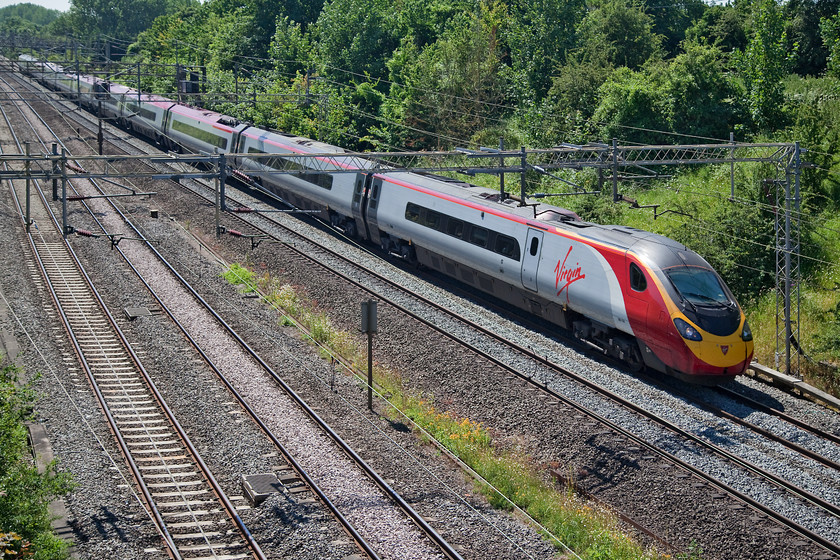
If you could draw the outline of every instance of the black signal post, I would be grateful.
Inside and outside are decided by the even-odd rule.
[[[377,330],[377,301],[373,300],[369,300],[361,303],[361,331],[367,334],[368,338],[368,348],[367,352],[368,364],[368,408],[372,411],[372,388],[373,384],[372,365],[372,336]]]

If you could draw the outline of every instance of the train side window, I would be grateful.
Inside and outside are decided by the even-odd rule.
[[[538,252],[539,246],[539,238],[537,237],[532,237],[530,245],[529,252],[531,256],[536,256]]]
[[[458,219],[450,217],[448,221],[447,228],[447,234],[454,237],[461,239],[463,238],[464,226],[464,222]]]
[[[373,210],[377,208],[378,204],[378,200],[380,192],[381,182],[377,181],[373,185],[373,189],[370,200],[369,204],[369,208]]]
[[[486,247],[489,235],[489,230],[477,226],[473,226],[470,230],[469,237],[469,242],[480,247]]]
[[[439,230],[440,228],[441,216],[438,212],[427,209],[425,214],[424,221],[423,225],[433,229]]]
[[[406,219],[410,221],[420,223],[420,207],[417,205],[412,203],[408,203],[406,207],[405,215]]]
[[[504,256],[519,261],[519,247],[516,239],[502,234],[498,234],[495,241],[494,251]]]
[[[364,182],[364,178],[358,178],[356,182],[353,198],[353,203],[356,204],[360,202]],[[418,219],[413,221],[419,221],[419,208],[416,208],[417,212]],[[407,218],[410,210],[409,209],[407,207],[406,213]],[[413,206],[410,203],[409,206]]]
[[[641,292],[646,289],[646,279],[641,269],[634,263],[630,263],[630,283],[631,287],[634,291]]]
[[[308,174],[309,181],[318,186],[325,189],[330,190],[332,189],[333,181],[333,175],[326,173],[321,173],[317,174]]]

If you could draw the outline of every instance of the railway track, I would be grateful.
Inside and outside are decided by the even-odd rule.
[[[256,228],[252,230],[243,229],[248,234],[253,233],[266,236],[277,235],[277,233],[270,231],[270,228],[277,227],[276,224],[268,227],[262,225],[265,229],[261,231],[254,224],[254,220],[248,220],[249,226]],[[541,359],[528,349],[519,349],[524,355],[529,356],[529,360],[535,360],[544,362],[542,365],[549,368],[555,367],[547,360]],[[529,378],[532,382],[534,377],[543,377],[541,381],[534,384],[541,390],[547,386],[544,376],[544,374],[536,375],[532,373],[524,377]],[[809,531],[794,523],[792,524],[787,524],[793,531],[801,535],[809,536]],[[494,351],[485,355],[486,358],[493,360],[492,354],[495,354],[502,341],[495,339],[490,345],[494,347]],[[430,320],[421,317],[420,320],[430,326],[435,326],[439,323],[443,323],[445,321],[434,320]],[[727,490],[725,485],[718,484],[717,487],[728,491],[729,494],[737,497],[742,500],[746,497],[739,495],[738,491],[732,492]],[[812,496],[807,496],[807,493],[804,494],[800,493],[800,495],[804,495],[806,500],[810,501],[813,503],[819,503],[820,501],[817,496],[815,501]],[[294,234],[287,231],[280,236],[284,241],[288,241],[289,237]],[[772,512],[765,512],[765,515],[776,517],[779,523],[785,524],[784,520],[779,518]],[[821,507],[829,510],[833,507],[829,504],[825,503]],[[832,550],[837,553],[836,549],[830,549],[831,543],[822,543],[830,550]],[[308,249],[301,251],[300,259],[305,257],[302,253],[309,253]],[[368,290],[369,288],[357,283],[360,289]],[[303,245],[306,241],[300,240],[295,242],[295,243]],[[381,294],[377,288],[374,292],[377,296],[381,296]],[[333,255],[329,258],[340,258],[342,255]],[[261,216],[259,220],[267,220],[267,216]],[[567,372],[559,372],[563,375],[567,375],[572,372],[565,371]],[[350,263],[346,263],[341,266],[355,266]],[[514,368],[513,373],[520,375],[519,371]],[[357,276],[356,271],[347,276]],[[492,336],[492,333],[485,332],[484,334],[488,336]],[[436,312],[444,313],[446,310],[437,310]],[[717,484],[717,481],[709,480],[710,483]],[[553,398],[559,398],[559,395],[555,394]],[[632,437],[632,434],[624,434],[628,437]],[[698,476],[704,476],[700,473],[694,473]],[[812,539],[816,542],[821,542],[817,539]],[[754,507],[761,508],[760,504]],[[396,285],[391,287],[396,289]],[[504,364],[499,364],[507,368]],[[378,283],[383,280],[377,280]]]
[[[412,297],[433,308],[434,312],[446,315],[446,321],[461,321],[490,340],[480,345],[457,337],[457,342],[565,405],[567,410],[584,415],[643,448],[664,458],[712,486],[797,534],[814,542],[833,554],[840,554],[840,546],[737,489],[627,430],[596,412],[575,402],[549,387],[546,374],[522,373],[523,368],[510,366],[511,359],[498,359],[499,348],[506,347],[547,369],[554,375],[571,379],[602,396],[722,458],[779,488],[797,497],[802,507],[812,506],[822,513],[836,517],[840,516],[840,507],[812,492],[802,488],[747,460],[686,430],[619,395],[607,390],[566,368],[559,367],[550,360],[535,353],[531,349],[517,344],[476,323],[452,313],[450,309],[413,292]],[[321,247],[314,249],[309,246],[310,240],[287,228],[266,214],[258,218],[271,223],[271,227],[258,226],[251,220],[243,219],[250,229],[244,235],[268,239],[279,238],[301,259],[311,259],[316,250],[327,252],[330,258],[341,261],[341,267],[330,267],[331,272],[342,275],[345,280],[358,288],[384,300],[419,321],[447,336],[451,334],[444,321],[429,319],[427,312],[419,313],[386,296],[380,287],[372,288],[369,279],[359,280],[361,274],[375,276],[375,283],[405,293],[401,285],[368,269],[362,270],[351,259],[340,253]],[[836,462],[812,453],[775,435],[772,440],[785,444],[790,449],[835,468]],[[279,235],[270,228],[281,228],[284,232]],[[231,195],[231,200],[237,201],[237,195]],[[213,202],[204,194],[208,203]]]
[[[60,226],[51,211],[42,192],[37,191],[36,196],[30,197],[31,215],[38,228],[29,237],[30,245],[68,336],[143,497],[144,501],[160,532],[169,556],[186,559],[227,558],[231,560],[265,557],[239,517],[237,508],[221,488],[182,429],[89,280],[77,257],[63,238]],[[12,190],[22,216],[25,194],[22,181],[14,181]]]
[[[840,554],[840,547],[835,543],[769,507],[745,493],[727,484],[639,437],[598,413],[583,407],[556,391],[550,389],[544,374],[523,374],[521,368],[510,366],[508,361],[498,359],[499,348],[505,346],[561,376],[572,379],[616,403],[691,442],[725,459],[735,465],[796,496],[802,506],[814,506],[819,511],[837,518],[840,509],[834,504],[744,459],[685,430],[618,395],[606,390],[565,368],[559,368],[549,360],[534,353],[531,349],[517,345],[487,329],[451,313],[449,309],[414,293],[412,297],[423,300],[423,304],[433,307],[436,313],[447,314],[447,320],[464,321],[491,341],[480,345],[460,339],[457,341],[483,357],[522,379],[568,407],[570,411],[582,413],[645,449],[662,457],[684,469],[693,476],[722,491],[740,503],[746,504],[760,514],[774,520],[781,526],[817,544],[833,554]],[[380,288],[371,289],[371,282],[367,279],[360,281],[356,264],[340,253],[331,252],[330,258],[342,260],[342,267],[330,268],[333,273],[340,274],[353,285],[400,308],[405,313],[448,336],[448,328],[439,326],[445,321],[430,320],[426,313],[418,313],[384,296]],[[310,258],[314,250],[307,246],[308,241],[295,232],[284,227],[281,235],[267,227],[255,226],[253,221],[247,220],[249,229],[243,235],[266,239],[279,238],[293,251],[298,252],[298,258]],[[832,460],[818,457],[787,442],[789,448],[832,466]],[[374,282],[388,285],[389,289],[402,290],[401,286],[384,277],[377,276]],[[272,222],[271,228],[279,227],[279,223],[263,215],[260,219]],[[365,269],[364,274],[377,274]],[[325,251],[320,246],[317,251]]]
[[[331,442],[339,447],[342,453],[351,459],[367,478],[372,481],[403,515],[407,517],[428,539],[434,550],[422,553],[424,557],[434,558],[439,556],[456,560],[461,558],[460,554],[451,546],[383,479],[312,410],[245,342],[199,295],[149,242],[145,248],[152,253],[165,270],[150,274],[148,268],[143,272],[132,264],[132,259],[137,259],[137,252],[125,251],[118,243],[113,245],[131,267],[157,301],[161,308],[173,320],[242,406],[285,457],[294,476],[282,476],[283,484],[288,487],[302,483],[329,508],[362,550],[371,558],[380,559],[380,554],[355,528],[329,498],[328,494],[295,458],[293,453],[281,443],[276,428],[261,419],[259,414],[248,404],[248,397],[242,395],[223,367],[218,366],[219,356],[202,348],[205,343],[189,332],[197,330],[195,325],[188,326],[178,319],[179,313],[172,305],[173,300],[191,300],[204,308],[246,354],[290,396],[296,406],[326,434]],[[113,229],[114,223],[104,224],[96,216],[103,214],[103,204],[109,204],[108,213],[116,216],[133,231],[137,240],[143,239],[143,235],[120,209],[105,198],[100,199],[96,209],[84,203],[101,232]],[[183,294],[158,297],[153,286],[163,275],[167,275],[182,286]],[[368,497],[372,507],[377,507],[380,528],[383,519],[387,521],[388,517],[383,508]],[[98,188],[94,191],[75,191],[75,196],[83,198],[87,195],[103,196],[103,192]],[[352,480],[356,476],[345,467],[338,467],[346,479]],[[394,551],[386,551],[382,558],[394,557]],[[323,448],[318,454],[334,453]]]

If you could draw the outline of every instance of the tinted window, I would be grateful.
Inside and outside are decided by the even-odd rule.
[[[414,204],[409,203],[406,208],[405,216],[407,220],[414,222],[420,222],[420,207]]]
[[[464,226],[464,222],[458,219],[454,218],[449,218],[447,228],[447,234],[454,237],[459,238],[463,238]]]
[[[666,273],[680,294],[687,300],[696,305],[727,305],[731,302],[717,275],[709,269],[685,266],[668,269]]]
[[[353,203],[356,204],[360,202],[362,193],[364,180],[360,178],[357,181],[355,187],[353,199]],[[418,207],[417,215],[417,219],[419,219],[419,209]],[[407,216],[408,214],[408,208],[407,210]]]
[[[278,157],[262,158],[253,160],[264,166],[280,171],[292,171],[306,169],[303,165],[296,160]],[[290,175],[302,180],[306,181],[328,190],[332,189],[333,183],[333,176],[325,173],[290,173]],[[266,153],[253,147],[249,147],[248,153],[264,154]],[[356,189],[360,193],[360,188]]]
[[[184,134],[190,136],[208,144],[215,146],[223,150],[227,149],[228,142],[227,138],[219,136],[211,132],[178,120],[172,120],[171,128]]]
[[[486,247],[489,234],[488,230],[474,225],[471,229],[469,239],[470,243],[474,244],[481,247]]]
[[[499,234],[496,239],[494,251],[509,258],[516,258],[518,261],[518,245],[515,239],[505,235]]]
[[[408,203],[406,207],[405,216],[407,220],[441,232],[455,238],[465,240],[477,246],[488,249],[495,253],[517,261],[521,259],[519,242],[513,237],[498,233],[490,230],[412,203]]]
[[[646,289],[646,279],[642,270],[634,263],[630,263],[630,278],[631,288],[636,291],[641,292]]]
[[[439,229],[441,221],[441,216],[438,212],[426,209],[425,216],[423,224],[424,225],[433,229]]]
[[[536,256],[538,252],[539,244],[539,240],[536,236],[531,239],[530,247],[529,251],[531,256]]]

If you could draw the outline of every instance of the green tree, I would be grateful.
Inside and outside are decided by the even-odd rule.
[[[741,13],[732,5],[714,5],[705,10],[701,17],[693,21],[692,25],[686,31],[686,39],[693,43],[720,48],[724,52],[732,52],[745,49],[747,45],[747,38],[744,19]]]
[[[66,558],[66,545],[52,534],[48,506],[53,499],[67,493],[71,488],[69,474],[57,472],[56,462],[51,463],[43,473],[39,473],[32,461],[28,446],[27,431],[23,423],[32,418],[34,394],[30,386],[18,384],[19,371],[10,365],[0,370],[0,533],[15,533],[31,544],[30,549],[38,558]]]
[[[826,63],[828,76],[829,75],[835,78],[840,78],[840,11],[829,17],[822,18],[820,22],[820,30],[822,39],[827,51],[827,59]]]
[[[51,10],[41,6],[29,3],[24,3],[5,7],[0,10],[0,31],[10,33],[14,33],[32,35],[39,35],[43,34],[46,28],[57,19],[62,14],[57,10]]]
[[[741,97],[739,89],[727,70],[724,54],[718,48],[687,44],[685,52],[660,68],[660,73],[651,79],[661,90],[661,110],[665,117],[668,128],[672,132],[708,138],[726,139],[741,115],[740,108],[736,101]]]
[[[738,54],[736,58],[746,90],[746,96],[751,119],[757,129],[763,131],[771,130],[782,124],[784,99],[783,80],[787,75],[793,55],[788,49],[786,38],[784,17],[775,0],[755,0],[753,7],[752,33],[746,49]]]
[[[20,3],[0,8],[0,21],[7,18],[18,17],[22,19],[33,23],[39,26],[43,26],[47,25],[56,19],[62,12],[46,8],[42,6],[30,3]]]
[[[375,80],[387,77],[386,62],[400,42],[393,33],[391,8],[387,0],[329,0],[325,5],[315,27],[316,44],[319,62],[325,66],[325,74],[339,82],[344,83],[364,81],[368,77]]]
[[[625,141],[653,144],[666,143],[667,139],[663,136],[661,131],[668,131],[666,115],[661,112],[661,92],[647,74],[624,67],[615,70],[599,90],[600,102],[592,118],[600,125],[600,139],[620,138]]]
[[[103,36],[124,40],[134,40],[139,33],[150,27],[152,23],[158,16],[177,11],[179,8],[197,4],[197,0],[72,0],[69,17],[77,35],[88,38]]]
[[[787,27],[788,49],[795,49],[796,54],[792,69],[797,73],[804,76],[819,76],[825,71],[827,62],[828,50],[820,34],[814,31],[820,27],[821,20],[835,15],[840,7],[840,0],[789,0],[783,6]]]
[[[431,148],[450,147],[455,143],[463,143],[503,112],[501,105],[504,100],[505,84],[500,70],[501,62],[498,47],[498,29],[493,12],[485,12],[481,15],[459,15],[444,34],[435,42],[420,50],[410,42],[404,41],[402,47],[389,62],[392,84],[388,109],[389,120],[396,120],[413,129],[412,139],[405,141],[413,147]]]
[[[668,143],[674,141],[670,133],[708,138],[726,138],[735,123],[740,108],[733,100],[739,98],[737,87],[729,76],[723,63],[723,55],[717,48],[688,44],[686,52],[669,61],[651,61],[639,72],[622,67],[614,72],[598,91],[599,103],[592,119],[601,125],[600,133],[603,140],[615,137],[642,143]]]
[[[8,16],[0,19],[0,32],[35,36],[39,34],[41,30],[41,27],[33,22],[22,18],[18,16]]]
[[[653,25],[652,31],[663,38],[662,46],[668,56],[674,56],[679,52],[681,43],[686,37],[686,32],[696,20],[700,18],[709,7],[701,0],[646,0],[644,7],[646,13],[651,17]]]
[[[583,61],[602,61],[615,67],[623,66],[632,69],[638,69],[652,57],[659,57],[661,53],[662,36],[656,34],[653,29],[653,21],[641,5],[634,0],[605,0],[602,4],[588,12],[578,28],[580,47],[578,51]]]
[[[592,117],[600,102],[600,88],[610,76],[614,69],[604,61],[581,61],[579,55],[573,54],[557,71],[547,96],[543,101],[524,114],[525,123],[521,127],[529,133],[529,142],[537,146],[548,147],[564,142],[584,144],[593,139],[598,132]]]
[[[277,19],[276,30],[270,48],[270,56],[279,80],[286,81],[294,78],[299,74],[305,74],[312,64],[311,57],[312,48],[309,35],[304,33],[301,25],[287,17]]]
[[[558,67],[565,64],[568,54],[576,45],[576,28],[586,13],[585,0],[520,0],[511,3],[510,14],[502,28],[502,35],[510,54],[510,64],[515,74],[521,76],[518,94],[522,103],[544,98],[551,86],[553,75]]]

